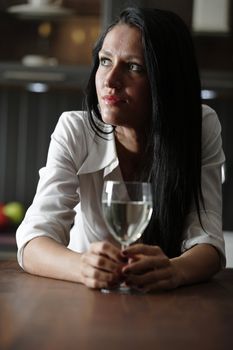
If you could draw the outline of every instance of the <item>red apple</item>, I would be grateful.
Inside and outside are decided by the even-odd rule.
[[[5,215],[4,210],[4,204],[2,203],[0,203],[0,229],[2,229],[6,228],[9,224],[9,218]]]

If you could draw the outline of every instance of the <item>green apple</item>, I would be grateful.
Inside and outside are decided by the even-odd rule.
[[[6,215],[13,224],[19,225],[21,222],[24,216],[25,212],[24,205],[23,207],[22,203],[18,202],[14,201],[16,202],[10,202],[6,204],[5,205],[3,209],[4,214]]]

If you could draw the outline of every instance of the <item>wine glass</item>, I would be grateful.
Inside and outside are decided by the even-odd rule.
[[[109,181],[105,181],[104,184],[102,196],[102,206],[104,219],[110,233],[115,239],[115,240],[121,244],[121,248],[124,249],[132,243],[139,239],[147,226],[151,218],[153,207],[151,184],[144,182],[129,182]],[[125,294],[130,292],[130,288],[122,284],[119,287],[111,289],[104,288],[100,291],[107,293],[113,290]]]

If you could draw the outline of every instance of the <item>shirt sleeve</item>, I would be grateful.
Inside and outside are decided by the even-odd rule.
[[[224,267],[226,263],[225,252],[225,247],[222,229],[222,180],[221,173],[222,167],[225,161],[225,157],[222,149],[221,130],[221,126],[217,116],[214,110],[207,106],[203,106],[202,139],[202,189],[205,205],[205,209],[201,210],[201,217],[202,227],[198,219],[197,211],[193,208],[187,217],[184,233],[184,239],[182,243],[182,252],[187,250],[198,244],[204,243],[213,245],[217,249],[220,254],[222,267]]]
[[[37,237],[42,236],[49,237],[65,245],[69,244],[69,231],[74,219],[75,213],[74,208],[79,201],[79,197],[78,193],[79,183],[77,173],[79,167],[85,155],[85,143],[83,139],[82,123],[78,122],[78,115],[71,112],[67,112],[62,114],[51,137],[46,166],[39,171],[39,180],[35,197],[32,204],[27,211],[24,219],[16,232],[16,238],[18,249],[18,261],[21,267],[23,267],[23,251],[26,244],[31,240]]]

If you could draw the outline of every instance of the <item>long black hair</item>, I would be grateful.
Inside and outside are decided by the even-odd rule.
[[[93,51],[93,65],[86,93],[86,107],[92,125],[98,134],[102,133],[95,122],[92,112],[101,120],[101,116],[99,111],[95,83],[95,75],[99,64],[98,53],[102,47],[105,36],[115,25],[122,23],[139,28],[142,34],[142,41],[147,72],[151,88],[152,111],[150,125],[147,131],[145,153],[145,164],[142,168],[149,174],[154,191],[154,209],[151,221],[143,236],[143,242],[149,244],[158,244],[169,257],[179,256],[181,249],[182,235],[187,214],[194,202],[200,221],[200,207],[204,205],[201,186],[201,149],[202,117],[199,74],[191,36],[189,30],[181,18],[173,12],[155,9],[128,8],[122,12],[115,22],[110,25],[99,39]]]

